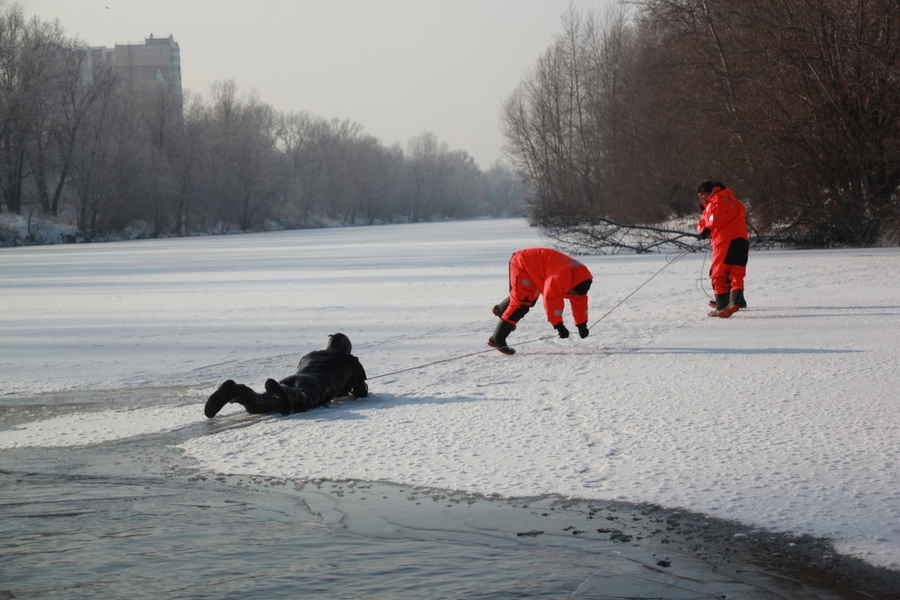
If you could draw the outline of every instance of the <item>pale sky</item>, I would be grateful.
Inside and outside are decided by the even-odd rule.
[[[19,0],[26,13],[48,20],[58,19],[66,33],[92,46],[112,46],[117,43],[142,43],[145,37],[174,35],[181,49],[183,88],[208,97],[212,82],[233,78],[239,90],[283,110],[304,110],[321,117],[353,119],[387,146],[398,142],[405,150],[408,139],[429,130],[453,150],[467,150],[485,170],[504,155],[500,118],[502,105],[562,29],[562,17],[569,8],[602,12],[617,0],[257,0]]]

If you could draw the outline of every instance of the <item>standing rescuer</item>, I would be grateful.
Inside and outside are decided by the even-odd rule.
[[[509,261],[509,296],[493,307],[492,311],[500,320],[493,335],[488,340],[488,345],[505,354],[514,354],[515,350],[507,345],[506,338],[515,329],[518,322],[535,304],[540,295],[544,295],[544,305],[548,321],[556,330],[560,338],[569,338],[569,332],[563,321],[564,300],[568,298],[580,337],[588,337],[588,293],[593,279],[590,270],[582,263],[556,250],[545,248],[531,248],[515,251]]]
[[[711,266],[709,274],[715,295],[714,308],[708,315],[712,317],[728,318],[735,312],[747,306],[744,296],[744,281],[749,252],[749,243],[746,219],[746,208],[726,185],[719,181],[707,180],[698,185],[697,194],[702,212],[697,227],[700,237],[710,239],[712,253]]]

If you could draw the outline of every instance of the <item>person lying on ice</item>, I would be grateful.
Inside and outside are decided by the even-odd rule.
[[[317,350],[304,355],[299,362],[296,373],[277,382],[273,379],[266,379],[264,393],[257,393],[248,386],[229,380],[225,381],[206,401],[204,412],[207,418],[212,418],[229,402],[239,403],[250,413],[280,413],[284,415],[304,411],[327,404],[333,399],[349,395],[359,398],[368,396],[365,371],[357,357],[351,354],[352,346],[348,337],[341,332],[330,335],[327,347],[323,350]]]
[[[530,248],[513,252],[509,262],[509,294],[507,298],[493,307],[492,311],[500,320],[487,343],[502,353],[511,355],[516,351],[507,345],[507,336],[515,329],[517,324],[534,305],[540,295],[544,296],[544,306],[549,323],[556,329],[560,338],[567,338],[570,334],[563,321],[564,299],[568,299],[580,337],[588,337],[588,291],[592,283],[592,275],[589,269],[578,261],[556,250],[545,248]]]

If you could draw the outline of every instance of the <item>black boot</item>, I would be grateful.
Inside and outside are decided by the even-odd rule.
[[[500,320],[496,327],[494,334],[489,339],[487,344],[504,354],[511,355],[515,353],[515,350],[507,345],[506,340],[507,336],[515,329],[515,325],[503,320]]]
[[[728,305],[724,309],[717,311],[719,312],[718,316],[722,318],[728,318],[740,309],[739,300],[739,296],[743,296],[741,292],[737,290],[730,290]]]
[[[741,309],[745,309],[747,307],[747,303],[745,298],[743,289],[738,290],[732,290],[733,297],[732,301]]]
[[[509,305],[509,296],[502,301],[496,305],[492,309],[492,313],[499,318],[501,318],[506,309]]]
[[[250,414],[265,414],[281,411],[281,400],[269,393],[256,393],[251,387],[241,384],[236,384],[232,383],[231,389],[232,393],[231,398],[227,401],[239,404]]]
[[[716,294],[715,299],[715,305],[714,309],[708,313],[708,316],[713,317],[718,317],[722,316],[721,312],[725,310],[729,303],[730,293],[725,293],[723,294]]]
[[[227,380],[221,384],[217,390],[209,397],[205,404],[204,413],[207,418],[212,418],[223,408],[225,404],[231,401],[235,395],[236,391],[237,385],[233,380]]]

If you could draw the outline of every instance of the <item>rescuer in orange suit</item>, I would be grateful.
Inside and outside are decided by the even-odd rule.
[[[493,308],[492,312],[500,318],[494,333],[488,340],[488,345],[505,354],[514,354],[515,350],[507,345],[506,338],[515,329],[518,322],[535,304],[539,296],[544,295],[544,305],[548,321],[556,330],[560,338],[567,338],[570,334],[563,321],[564,300],[568,298],[580,338],[588,337],[588,291],[592,283],[592,274],[584,264],[556,250],[545,248],[531,248],[515,251],[509,260],[509,296]]]
[[[701,239],[710,238],[712,253],[711,266],[709,274],[715,295],[715,301],[709,304],[714,308],[708,316],[727,318],[738,310],[747,306],[744,296],[744,281],[749,252],[749,243],[746,219],[746,209],[729,188],[719,181],[707,180],[698,185],[697,195],[702,211],[697,227]]]

